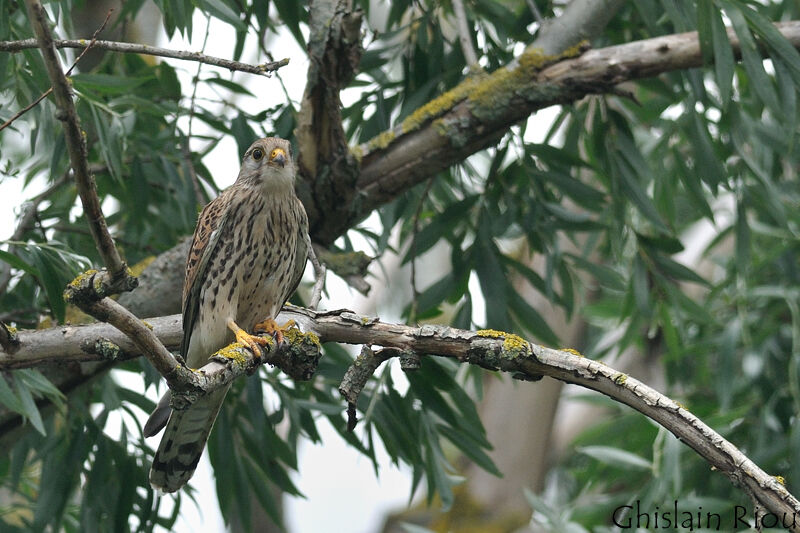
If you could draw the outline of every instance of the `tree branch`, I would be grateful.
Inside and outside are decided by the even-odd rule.
[[[79,194],[97,249],[105,264],[110,276],[109,283],[119,289],[135,285],[129,278],[126,265],[120,256],[108,231],[107,225],[101,209],[97,194],[95,181],[88,168],[87,150],[76,109],[72,99],[71,88],[62,69],[60,61],[53,42],[46,13],[39,0],[26,0],[30,21],[38,42],[52,84],[53,92],[58,110],[57,118],[63,121],[66,143]]]
[[[94,33],[89,43],[74,61],[73,63],[67,71],[66,76],[68,78],[77,64],[92,47],[93,47],[97,40],[97,36],[101,33],[107,24],[114,9],[108,11],[105,19],[99,28]],[[45,98],[52,93],[53,87],[52,86],[44,92],[35,100],[16,113],[0,126],[0,131],[6,128],[39,103]]]
[[[277,61],[272,61],[256,65],[252,65],[236,61],[210,56],[197,52],[166,49],[147,45],[103,40],[97,40],[93,46],[94,48],[123,53],[132,53],[163,57],[181,60],[198,62],[225,68],[231,71],[237,71],[266,76],[289,63],[288,58]],[[36,39],[27,39],[15,41],[0,41],[0,52],[8,52],[15,53],[27,49],[38,47]],[[88,42],[83,39],[73,39],[71,40],[53,40],[54,46],[59,49],[68,48],[82,49],[88,47]]]
[[[313,222],[321,222],[327,217],[348,217],[347,213],[356,195],[356,181],[358,177],[358,163],[350,152],[342,123],[339,91],[348,85],[355,74],[361,55],[361,11],[352,10],[351,0],[315,0],[311,5],[309,28],[311,33],[308,44],[309,65],[306,86],[297,119],[296,135],[298,147],[298,178],[296,188],[309,216],[311,234],[317,232]]]
[[[313,222],[315,241],[325,244],[331,242],[376,208],[392,200],[410,188],[478,151],[491,146],[515,124],[542,108],[575,101],[587,95],[612,91],[616,84],[676,70],[702,66],[702,57],[697,32],[689,32],[588,51],[574,58],[580,51],[576,48],[561,56],[550,56],[535,49],[524,52],[514,67],[502,68],[482,79],[469,78],[448,92],[419,109],[394,128],[355,148],[354,152],[361,158],[361,173],[357,184],[360,194],[352,206],[349,217],[340,216]],[[776,27],[795,48],[800,48],[800,21],[776,23]],[[728,35],[735,53],[739,55],[739,40],[730,29]]]
[[[456,19],[458,30],[459,40],[463,55],[470,70],[479,69],[478,58],[477,54],[472,42],[472,38],[470,26],[462,0],[452,0],[452,6]]]
[[[441,326],[425,325],[418,327],[387,323],[344,310],[320,312],[287,305],[278,320],[292,319],[307,333],[288,336],[289,344],[280,348],[270,347],[264,355],[268,362],[289,370],[294,378],[308,378],[315,368],[319,342],[334,342],[380,346],[391,349],[356,360],[343,378],[342,388],[348,402],[353,403],[372,372],[387,358],[410,353],[451,358],[490,370],[506,372],[519,380],[536,380],[546,376],[594,390],[629,406],[662,425],[751,496],[754,501],[777,515],[800,513],[800,503],[773,477],[764,472],[734,446],[677,403],[635,379],[608,366],[585,357],[572,350],[557,350],[530,343],[515,335],[491,330],[469,331]],[[54,328],[47,330],[19,332],[20,349],[13,355],[0,353],[0,369],[17,368],[46,362],[99,360],[103,357],[90,348],[100,342],[118,343],[127,358],[141,353],[140,349],[104,323]],[[201,395],[255,369],[260,364],[248,349],[234,345],[218,353],[215,359],[198,372],[190,372],[178,381],[184,387],[178,394],[178,407],[185,407]],[[147,320],[153,327],[153,334],[168,345],[177,345],[181,334],[180,315]],[[371,361],[366,370],[355,368],[367,358]]]

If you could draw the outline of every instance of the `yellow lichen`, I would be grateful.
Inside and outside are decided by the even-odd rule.
[[[501,67],[476,86],[469,94],[469,101],[475,113],[475,107],[490,109],[495,109],[504,99],[508,99],[522,89],[530,87],[536,73],[548,65],[563,59],[574,57],[580,54],[586,46],[585,41],[569,48],[560,54],[552,55],[545,54],[540,48],[531,48],[522,53],[517,59],[518,65],[514,68]]]
[[[583,354],[576,350],[571,348],[561,348],[560,351],[569,353],[576,356],[583,358],[584,356]]]
[[[429,120],[433,119],[450,110],[458,102],[465,99],[468,95],[478,84],[481,77],[469,77],[449,91],[423,105],[408,116],[401,124],[402,133],[407,133],[417,129]]]
[[[624,385],[626,381],[628,376],[626,374],[622,373],[616,373],[612,378],[612,379],[616,384],[620,385]]]
[[[497,338],[504,337],[508,334],[507,333],[500,331],[492,329],[484,329],[476,331],[476,335],[483,337]]]
[[[9,335],[13,336],[17,334],[18,330],[16,327],[12,326],[6,326],[7,332],[8,330]]]
[[[350,150],[351,155],[356,159],[356,161],[360,163],[363,157],[363,151],[361,147],[359,146],[353,146]]]
[[[80,288],[83,284],[85,280],[98,273],[98,271],[94,269],[90,269],[80,274],[67,285],[76,289]]]
[[[527,349],[528,343],[523,339],[517,335],[513,334],[506,334],[505,339],[503,345],[503,349],[508,352],[518,353]]]
[[[315,333],[311,332],[303,333],[298,327],[292,327],[284,332],[284,336],[290,344],[295,344],[302,343],[307,341],[318,346],[320,345],[319,337]]]
[[[686,410],[688,410],[686,406],[682,403],[678,401],[675,401],[675,404],[680,408]]]
[[[785,479],[783,476],[777,475],[778,476],[773,476],[774,478],[779,484],[784,485],[785,485]]]
[[[503,347],[503,351],[512,356],[528,350],[528,343],[518,335],[492,329],[483,329],[476,332],[477,336],[491,338],[504,338]]]
[[[221,349],[214,354],[214,356],[218,356],[223,358],[232,360],[238,364],[246,364],[248,358],[242,348],[247,348],[239,342],[234,342]]]
[[[370,151],[385,148],[395,139],[396,135],[393,130],[389,130],[381,133],[369,141],[368,140],[367,146]]]
[[[144,320],[142,320],[142,322],[148,329],[153,330],[154,328],[151,324]]]
[[[156,258],[156,256],[149,256],[144,259],[140,261],[128,269],[128,275],[133,276],[139,276],[147,266],[149,266]]]

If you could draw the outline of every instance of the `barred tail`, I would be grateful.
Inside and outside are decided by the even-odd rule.
[[[166,492],[175,492],[185,485],[193,475],[202,454],[209,435],[229,387],[228,386],[201,398],[186,410],[174,410],[171,414],[158,449],[154,457],[149,477],[151,487]]]

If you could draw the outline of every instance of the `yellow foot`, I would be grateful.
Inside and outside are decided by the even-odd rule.
[[[278,344],[283,343],[284,334],[287,330],[296,324],[294,320],[290,320],[280,326],[274,321],[276,320],[270,318],[259,323],[254,326],[254,332],[262,333],[261,332],[272,334]]]
[[[270,342],[265,338],[249,334],[237,325],[233,320],[229,320],[227,324],[228,328],[234,332],[237,342],[251,349],[256,357],[260,357],[261,353],[260,347],[266,345]]]

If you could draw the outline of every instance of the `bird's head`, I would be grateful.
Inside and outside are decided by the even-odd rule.
[[[268,137],[257,140],[249,147],[244,156],[238,180],[243,180],[253,185],[260,185],[267,190],[275,190],[284,189],[293,190],[295,173],[295,169],[290,141],[276,137]]]

